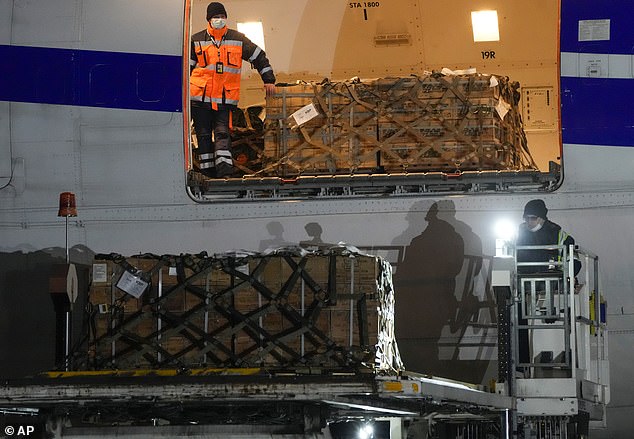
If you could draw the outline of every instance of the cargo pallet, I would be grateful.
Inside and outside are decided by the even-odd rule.
[[[501,76],[479,74],[446,76],[435,72],[430,75],[315,83],[279,84],[277,96],[267,101],[265,126],[254,128],[250,111],[245,112],[245,122],[234,130],[234,158],[236,173],[230,178],[207,178],[193,169],[188,175],[188,186],[191,196],[204,203],[229,198],[237,200],[300,198],[324,198],[419,195],[429,193],[493,193],[531,190],[551,190],[559,183],[560,167],[553,162],[546,173],[538,169],[529,151],[517,102],[519,85]]]
[[[342,247],[324,254],[280,252],[271,255],[253,254],[208,257],[199,255],[171,256],[145,255],[127,258],[117,255],[98,255],[95,263],[106,276],[93,282],[89,295],[91,310],[87,355],[77,354],[72,367],[84,370],[180,367],[348,368],[398,372],[402,368],[394,334],[394,299],[391,281],[391,266],[380,258],[350,253]]]

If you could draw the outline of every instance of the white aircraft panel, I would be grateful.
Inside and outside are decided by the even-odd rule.
[[[60,192],[77,190],[80,186],[75,170],[78,159],[76,155],[77,147],[74,134],[77,127],[77,118],[80,113],[78,108],[59,106],[42,106],[34,104],[10,103],[11,121],[10,134],[13,143],[10,151],[1,146],[0,151],[7,154],[7,161],[3,160],[2,168],[13,162],[14,166],[14,183],[17,184],[17,179],[24,179],[19,183],[24,185],[21,204],[31,206],[37,209],[50,203],[57,203],[50,191]],[[48,219],[44,217],[42,221],[47,224]]]
[[[45,144],[53,141],[65,142],[72,142],[75,138],[75,133],[79,126],[80,109],[76,107],[55,105],[44,105],[24,103],[11,103],[11,111],[13,123],[11,127],[13,140],[19,148],[13,154],[20,153],[20,143],[42,143],[44,150],[52,149]]]
[[[77,163],[76,146],[73,142],[63,141],[50,141],[45,144],[37,142],[28,142],[21,145],[20,154],[25,163],[25,187],[24,200],[30,206],[34,206],[36,211],[47,205],[58,206],[57,194],[68,191],[75,192],[80,188],[76,172],[74,172]],[[41,212],[44,216],[40,219],[47,225],[57,214],[56,208],[51,217],[48,212]],[[46,166],[39,166],[42,161],[46,161]]]
[[[564,189],[575,190],[587,190],[591,192],[603,191],[610,188],[625,190],[634,190],[634,181],[632,181],[632,170],[634,166],[634,149],[630,147],[620,147],[564,144],[563,156],[565,157],[564,180]],[[608,167],[600,165],[609,163]]]
[[[579,77],[579,53],[562,52],[560,55],[561,56],[560,61],[561,77]]]
[[[8,183],[11,172],[11,155],[10,132],[10,103],[6,102],[0,102],[0,187],[2,187]]]
[[[78,48],[81,37],[80,33],[82,12],[82,1],[53,0],[39,1],[20,1],[14,0],[13,12],[12,43],[16,45],[48,47]]]
[[[627,79],[631,79],[634,77],[634,73],[632,71],[632,67],[634,63],[634,56],[629,55],[615,55],[611,54],[609,57],[609,77],[612,78]]]
[[[0,0],[0,44],[7,44],[11,42],[11,31],[12,25],[11,23],[13,11],[13,0]]]
[[[86,121],[80,128],[82,197],[85,205],[97,207],[131,204],[135,206],[150,204],[162,205],[176,201],[173,197],[186,199],[182,139],[178,135],[182,121],[180,114],[84,109],[82,113],[87,116]],[[101,124],[96,124],[102,115]]]
[[[633,77],[632,66],[634,62],[634,56],[630,55],[610,54],[582,53],[561,52],[561,77],[568,77],[603,78],[620,79],[630,79]]]
[[[183,22],[184,6],[182,1],[174,0],[137,0],[133,1],[125,0],[84,0],[83,9],[82,48],[89,50],[102,50],[106,51],[177,55],[182,53]]]

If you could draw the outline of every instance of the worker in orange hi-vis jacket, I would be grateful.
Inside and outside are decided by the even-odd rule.
[[[191,44],[190,75],[190,89],[191,111],[198,144],[198,155],[200,170],[206,176],[220,178],[233,174],[233,163],[231,153],[230,122],[232,108],[236,107],[239,101],[241,73],[243,61],[248,61],[259,73],[263,81],[267,97],[275,94],[275,75],[264,51],[243,34],[226,26],[227,14],[224,6],[218,2],[211,2],[207,8],[207,28],[193,35]]]

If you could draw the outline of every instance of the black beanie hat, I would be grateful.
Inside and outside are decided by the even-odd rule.
[[[530,201],[525,205],[523,217],[530,216],[536,216],[540,218],[547,219],[547,214],[548,210],[543,200],[539,199],[535,199]]]
[[[206,20],[208,21],[213,17],[217,15],[224,14],[226,17],[227,15],[225,8],[221,3],[217,2],[213,2],[208,5],[207,10]]]

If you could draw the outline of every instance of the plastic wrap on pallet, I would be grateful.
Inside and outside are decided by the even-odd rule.
[[[278,88],[278,93],[267,101],[263,165],[260,174],[284,177],[312,174],[344,174],[382,171],[389,172],[459,171],[466,170],[524,170],[537,168],[529,152],[518,106],[518,85],[503,77],[477,73],[454,75],[436,73],[428,75],[378,79],[366,81],[355,80],[339,82],[305,83]]]
[[[158,368],[237,367],[352,369],[367,369],[377,372],[399,371],[403,368],[394,335],[394,296],[390,264],[379,258],[361,254],[353,247],[341,243],[323,252],[297,252],[292,249],[281,249],[268,255],[243,251],[209,257],[205,254],[198,255],[123,257],[119,255],[98,255],[99,279],[92,284],[89,299],[92,307],[88,353],[81,368],[100,369]],[[147,280],[148,286],[137,298],[116,287],[123,273],[132,273]]]

